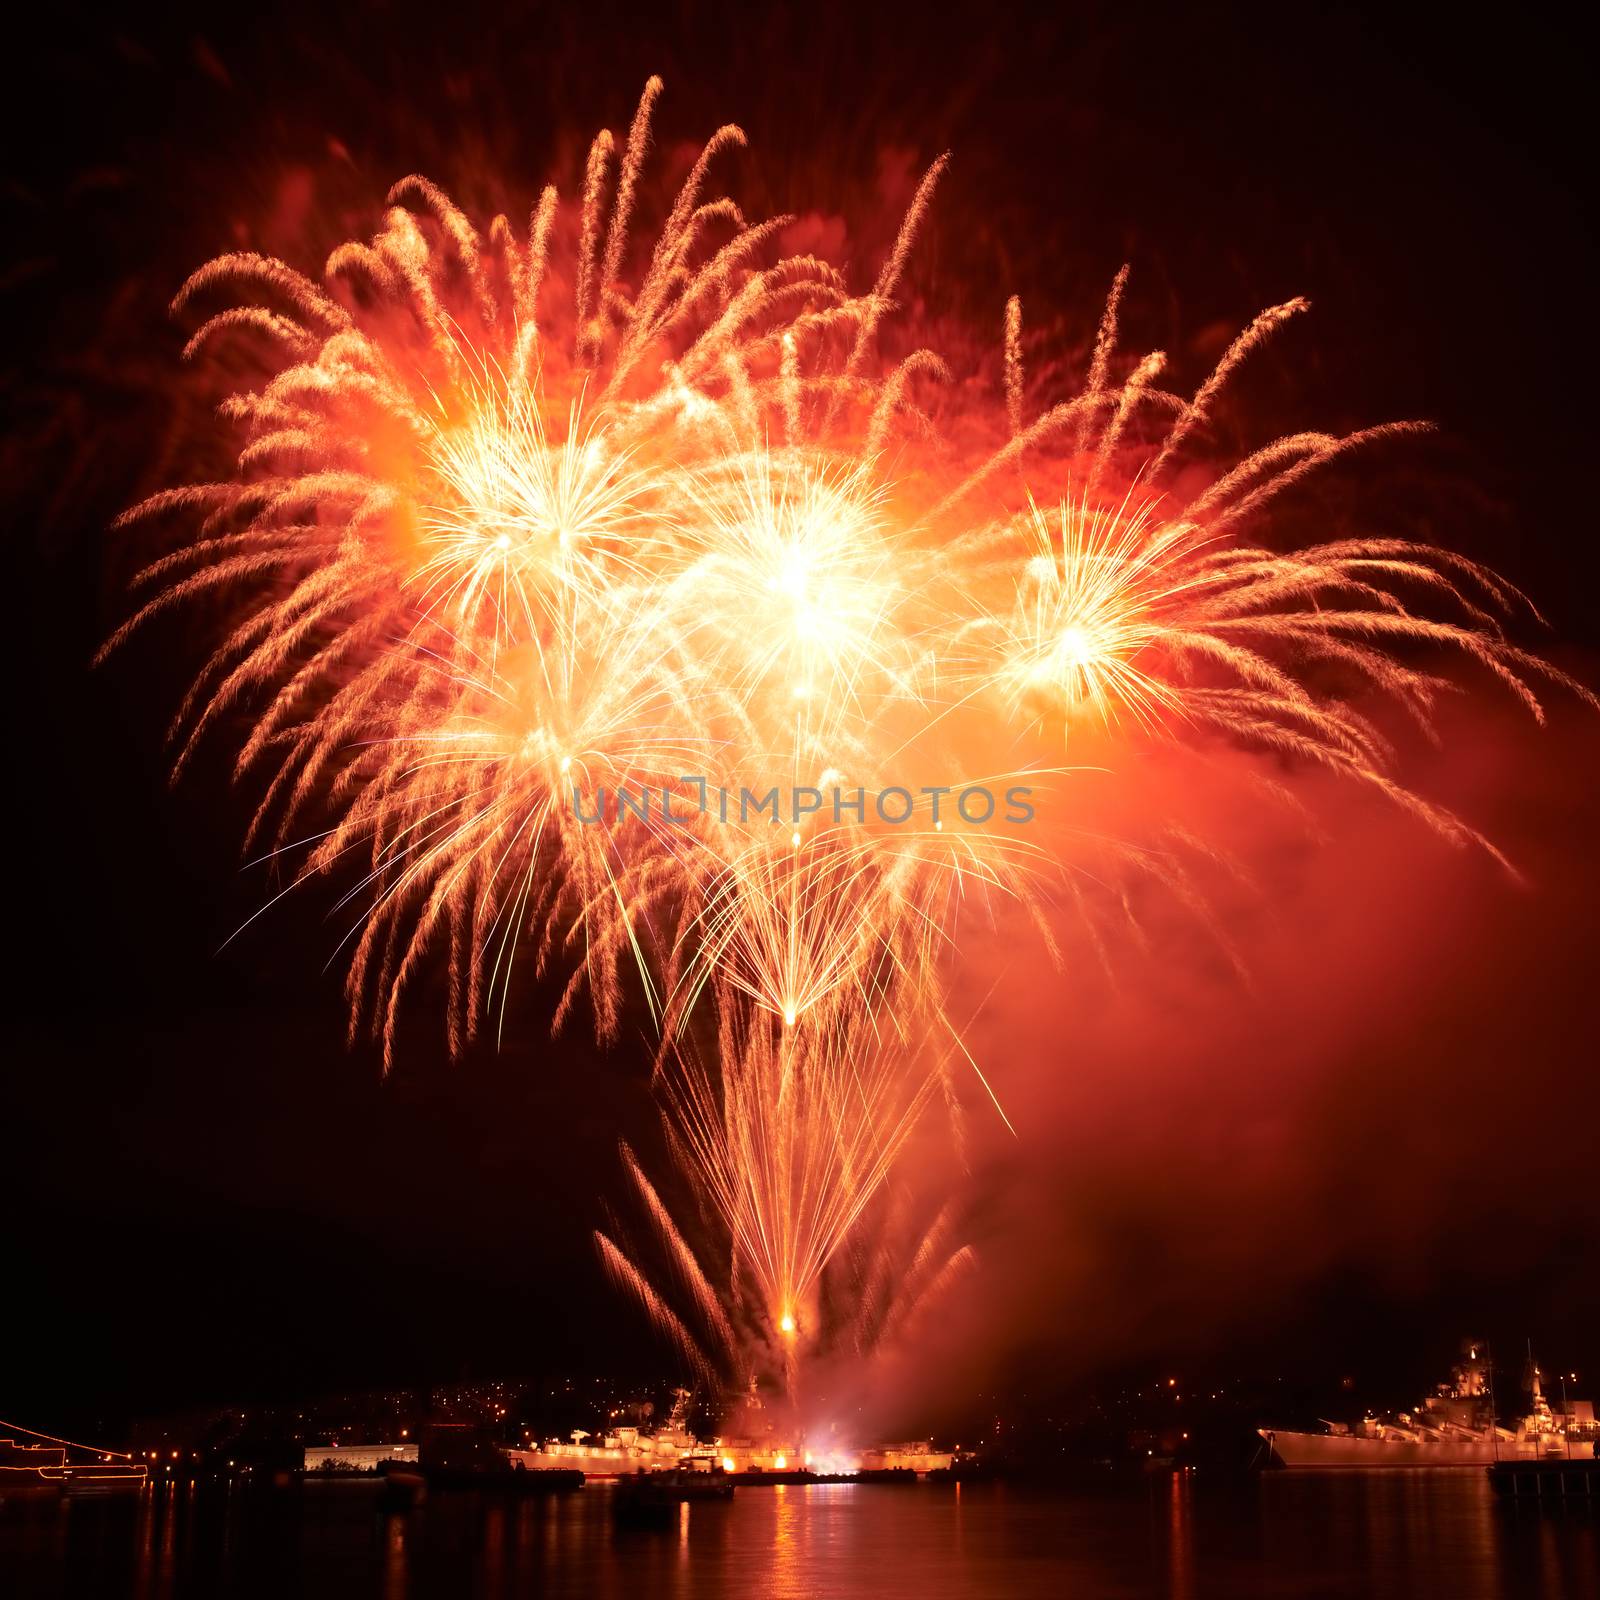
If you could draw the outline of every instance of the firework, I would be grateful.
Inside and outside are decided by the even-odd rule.
[[[965,927],[1015,900],[1042,930],[1083,902],[1066,822],[1036,842],[1016,794],[1058,802],[1071,730],[1093,721],[1122,749],[1155,739],[1248,749],[1374,789],[1453,842],[1487,845],[1469,826],[1398,782],[1382,704],[1427,725],[1455,655],[1540,715],[1539,683],[1573,685],[1507,637],[1523,598],[1489,571],[1445,552],[1392,539],[1340,539],[1282,552],[1263,534],[1273,502],[1313,472],[1419,425],[1280,438],[1192,491],[1217,396],[1235,369],[1305,303],[1271,307],[1243,332],[1192,397],[1162,389],[1163,355],[1123,356],[1117,340],[1126,269],[1115,278],[1080,391],[1030,418],[1020,302],[1006,304],[1000,394],[977,418],[931,350],[885,368],[874,347],[944,165],[930,169],[873,288],[856,294],[827,262],[780,254],[784,218],[751,225],[728,198],[704,198],[713,160],[743,136],[724,127],[707,143],[652,241],[631,226],[658,91],[652,79],[626,141],[594,140],[573,214],[546,188],[523,229],[498,216],[481,233],[438,188],[418,176],[396,184],[377,235],[336,249],[317,283],[284,263],[236,253],[202,267],[177,295],[179,313],[202,316],[187,353],[250,340],[264,377],[223,402],[237,465],[225,480],[158,492],[122,520],[185,531],[140,577],[149,597],[116,639],[178,604],[218,596],[227,622],[172,727],[179,770],[208,731],[236,739],[235,771],[258,787],[250,839],[291,864],[291,881],[334,880],[347,907],[351,1030],[373,1030],[391,1060],[404,996],[432,960],[449,971],[449,1041],[459,1051],[504,1004],[518,959],[567,975],[555,1027],[586,1002],[601,1040],[616,1037],[626,994],[639,993],[659,1023],[658,1077],[673,1146],[706,1206],[716,1250],[694,1246],[631,1155],[627,1163],[649,1231],[643,1248],[602,1240],[604,1260],[694,1362],[742,1380],[764,1349],[786,1383],[831,1316],[863,1350],[894,1338],[970,1261],[942,1211],[930,1227],[892,1225],[895,1163],[930,1103],[959,1106],[970,1061],[943,993]],[[1112,840],[1122,864],[1189,893],[1174,855]],[[854,1310],[841,1319],[830,1277],[854,1250]]]
[[[713,1045],[704,1057],[693,1048],[675,1049],[661,1072],[662,1095],[680,1170],[691,1176],[734,1271],[719,1287],[632,1154],[625,1159],[646,1227],[645,1246],[652,1237],[685,1306],[681,1318],[662,1299],[650,1307],[691,1359],[726,1383],[760,1371],[791,1393],[801,1352],[816,1352],[846,1334],[823,1314],[825,1274],[837,1270],[842,1249],[869,1210],[881,1209],[891,1168],[944,1074],[901,1039],[884,1037],[862,1010],[845,1012],[836,1028],[790,1027],[725,998]],[[639,1292],[638,1245],[625,1252],[606,1239],[606,1260],[624,1284]],[[865,1329],[875,1298],[846,1295],[855,1312],[848,1323]],[[882,1251],[900,1230],[874,1229]]]

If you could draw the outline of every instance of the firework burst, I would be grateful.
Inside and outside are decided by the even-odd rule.
[[[1418,432],[1415,424],[1277,439],[1185,497],[1217,397],[1237,367],[1305,303],[1264,311],[1189,398],[1160,387],[1165,357],[1118,350],[1126,268],[1115,279],[1080,392],[1029,418],[1020,303],[1008,303],[991,446],[958,447],[989,424],[940,428],[962,400],[930,350],[886,369],[874,349],[944,165],[930,169],[873,288],[856,294],[827,262],[780,253],[784,218],[751,225],[730,199],[704,197],[712,162],[743,136],[725,127],[708,141],[651,241],[632,228],[659,82],[650,80],[626,141],[594,140],[573,214],[546,188],[523,229],[498,216],[483,233],[427,179],[402,180],[374,237],[335,249],[319,281],[259,255],[221,256],[183,285],[175,309],[200,320],[187,354],[249,340],[265,377],[222,403],[237,463],[225,480],[162,490],[122,519],[185,532],[140,578],[147,598],[111,644],[179,604],[216,598],[227,621],[172,727],[179,770],[208,731],[235,738],[237,775],[258,785],[251,837],[306,879],[344,884],[352,1031],[373,1030],[391,1059],[404,996],[431,960],[449,970],[449,1039],[459,1051],[503,1004],[519,954],[567,974],[557,1027],[586,999],[601,1039],[617,1036],[631,973],[659,1023],[658,1077],[674,1147],[705,1200],[729,1271],[710,1272],[635,1160],[627,1161],[665,1278],[606,1237],[604,1260],[696,1363],[742,1378],[753,1345],[777,1351],[783,1372],[821,1336],[827,1274],[893,1201],[894,1163],[929,1103],[958,1104],[970,1063],[947,1013],[943,985],[963,927],[999,897],[1020,901],[1043,931],[1080,900],[1071,860],[995,816],[995,797],[1059,777],[1072,728],[1089,718],[1127,748],[1151,738],[1244,747],[1374,788],[1450,840],[1483,843],[1469,826],[1401,785],[1375,702],[1428,724],[1454,654],[1540,714],[1538,683],[1572,685],[1506,635],[1523,598],[1487,570],[1442,551],[1390,539],[1343,539],[1280,552],[1258,532],[1277,497],[1359,448]],[[930,1229],[882,1229],[861,1249],[851,1336],[861,1348],[892,1337],[970,1262],[944,1212]],[[1129,843],[1122,862],[1183,888],[1182,865]]]

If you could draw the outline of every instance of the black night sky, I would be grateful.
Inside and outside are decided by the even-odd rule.
[[[1495,565],[1536,596],[1552,627],[1534,643],[1592,684],[1600,680],[1593,517],[1595,323],[1587,59],[1534,12],[1483,25],[1465,8],[1368,17],[1343,7],[935,7],[662,5],[644,22],[603,1],[580,6],[187,6],[117,15],[54,5],[6,65],[3,461],[8,556],[7,1017],[0,1113],[0,1201],[5,1219],[2,1405],[47,1427],[230,1398],[557,1368],[653,1372],[665,1359],[604,1281],[588,1239],[617,1183],[616,1138],[654,1139],[645,1052],[544,1037],[550,994],[523,986],[502,1046],[450,1065],[424,998],[390,1079],[370,1048],[345,1049],[336,924],[314,894],[293,897],[222,947],[270,890],[237,852],[248,797],[229,788],[225,739],[169,789],[160,739],[193,663],[182,623],[154,630],[100,670],[89,658],[127,610],[122,589],[136,559],[107,528],[122,506],[185,472],[183,429],[201,414],[164,304],[194,264],[249,237],[315,264],[347,218],[369,227],[393,178],[421,169],[475,205],[491,165],[521,204],[555,168],[570,188],[577,139],[625,124],[646,75],[663,75],[662,137],[695,139],[731,119],[751,135],[726,180],[748,207],[865,215],[885,161],[955,157],[912,279],[938,310],[994,325],[1012,288],[1081,341],[1118,264],[1133,262],[1130,343],[1148,349],[1302,292],[1317,308],[1267,367],[1255,399],[1277,430],[1432,417],[1430,534]],[[1436,956],[1408,950],[1416,983],[1343,997],[1372,1020],[1393,1007],[1396,1079],[1383,1085],[1354,1058],[1342,1123],[1306,1132],[1333,1208],[1428,1134],[1434,1105],[1487,1173],[1450,1172],[1465,1210],[1408,1229],[1404,1186],[1378,1183],[1395,1250],[1330,1249],[1308,1278],[1277,1278],[1270,1184],[1245,1196],[1255,1241],[1134,1322],[1127,1356],[1361,1368],[1380,1384],[1427,1376],[1465,1330],[1541,1341],[1580,1370],[1593,1355],[1600,1214],[1593,963],[1600,736],[1570,711],[1544,736],[1516,735],[1527,787],[1498,767],[1476,816],[1530,842],[1539,870],[1506,910],[1475,879]],[[1088,1173],[1073,1202],[1158,1263],[1186,1249],[1188,1199],[1164,1188],[1170,1153],[1149,1139],[1134,1174]],[[1065,1385],[1120,1359],[1093,1341],[1051,1345],[1062,1307],[1094,1303],[1094,1280],[1019,1306],[1017,1374]],[[846,251],[857,281],[872,272],[896,218],[870,219]],[[1145,1115],[1135,1079],[1096,1110],[1108,1138]],[[1461,1055],[1471,1096],[1454,1101],[1447,1072],[1429,1039]]]

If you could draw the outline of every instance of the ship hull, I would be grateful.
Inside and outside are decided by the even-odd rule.
[[[1463,1468],[1488,1466],[1499,1460],[1536,1460],[1542,1453],[1518,1441],[1467,1440],[1413,1441],[1263,1429],[1259,1432],[1284,1467],[1324,1469]]]

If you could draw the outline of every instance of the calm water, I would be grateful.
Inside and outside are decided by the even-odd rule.
[[[671,1528],[626,1532],[613,1527],[609,1490],[597,1485],[566,1497],[515,1500],[474,1494],[442,1495],[407,1513],[381,1512],[371,1485],[321,1485],[279,1496],[155,1489],[136,1499],[0,1507],[0,1595],[22,1599],[325,1596],[348,1600],[502,1600],[523,1596],[682,1600],[826,1600],[989,1597],[1099,1600],[1103,1597],[1437,1597],[1441,1600],[1600,1596],[1600,1528],[1583,1513],[1541,1516],[1494,1503],[1481,1472],[1275,1475],[1229,1484],[1165,1477],[1109,1494],[1008,1485],[742,1487],[731,1504],[692,1507]]]

